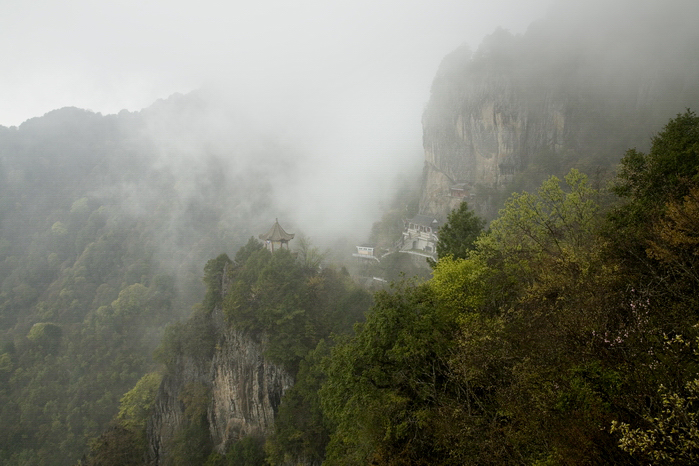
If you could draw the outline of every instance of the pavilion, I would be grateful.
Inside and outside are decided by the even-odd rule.
[[[275,246],[279,249],[282,249],[285,244],[288,251],[289,247],[288,242],[293,239],[295,235],[288,233],[282,228],[278,222],[278,219],[275,219],[275,223],[266,234],[260,234],[259,238],[264,241],[265,245],[271,252],[275,252]]]

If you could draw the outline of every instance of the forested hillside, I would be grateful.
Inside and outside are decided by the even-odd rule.
[[[100,434],[115,414],[120,397],[154,366],[152,353],[162,337],[164,324],[190,315],[192,305],[203,298],[202,269],[207,260],[223,251],[234,251],[278,214],[269,196],[273,173],[264,173],[266,157],[281,159],[274,138],[257,139],[253,131],[240,138],[241,126],[222,127],[234,117],[220,118],[221,128],[211,125],[212,106],[196,93],[164,100],[141,112],[106,116],[68,107],[28,121],[17,128],[0,127],[0,426],[0,461],[4,464],[72,464],[84,453],[89,439]]]
[[[290,462],[320,464],[329,433],[318,400],[314,361],[327,354],[328,338],[351,334],[353,324],[362,320],[372,301],[371,295],[356,285],[344,269],[321,267],[320,256],[315,248],[301,249],[295,255],[285,249],[272,253],[253,238],[235,254],[234,261],[224,254],[206,264],[207,295],[202,304],[187,321],[169,326],[156,353],[157,360],[165,367],[160,387],[148,385],[146,381],[159,378],[155,373],[147,375],[122,401],[112,427],[96,441],[85,461],[93,465],[162,464],[263,464],[266,455],[263,446],[273,424],[276,432],[268,447],[271,461],[275,464]]]
[[[650,152],[627,151],[610,191],[594,189],[586,175],[573,170],[562,181],[551,177],[534,192],[514,194],[465,258],[456,258],[444,250],[429,282],[416,287],[409,284],[376,296],[377,303],[355,337],[335,347],[323,365],[327,377],[320,392],[322,406],[333,427],[324,464],[696,464],[699,457],[697,426],[697,246],[699,185],[699,117],[689,111],[672,120],[653,140]]]
[[[551,15],[518,37],[498,29],[474,52],[463,46],[443,60],[423,116],[425,167],[422,183],[408,178],[368,237],[379,254],[360,267],[367,281],[394,280],[373,296],[358,285],[343,266],[324,257],[301,232],[328,229],[336,257],[348,257],[362,232],[381,209],[389,185],[378,168],[386,154],[359,154],[363,135],[347,135],[361,142],[333,152],[347,142],[320,126],[297,136],[262,104],[253,118],[204,90],[164,99],[141,111],[104,115],[75,108],[61,108],[12,128],[0,127],[0,463],[4,465],[361,465],[442,465],[693,464],[699,463],[699,297],[699,117],[690,110],[699,99],[695,17],[682,11],[680,1],[667,7],[652,2],[613,21],[599,10],[581,19]],[[389,251],[401,237],[406,220],[419,213],[447,219],[439,234],[436,263]],[[269,251],[256,239],[276,218],[293,213],[308,224],[289,218],[297,235],[290,250]]]
[[[695,464],[699,458],[699,437],[697,430],[699,342],[696,286],[699,220],[699,117],[689,110],[670,121],[652,141],[647,154],[631,148],[623,157],[618,173],[609,187],[596,188],[585,174],[573,168],[562,180],[552,176],[533,192],[514,193],[488,229],[475,237],[482,225],[466,207],[453,212],[444,228],[463,233],[461,241],[442,242],[431,280],[421,284],[408,280],[375,294],[373,306],[350,333],[348,327],[369,301],[334,269],[319,270],[316,263],[283,251],[271,254],[253,239],[230,261],[225,255],[207,264],[208,294],[200,313],[183,326],[171,328],[160,351],[174,378],[194,370],[184,357],[209,359],[226,344],[215,332],[201,332],[218,308],[225,317],[222,330],[237,329],[262,342],[267,358],[293,374],[294,386],[285,390],[270,432],[233,436],[224,449],[216,448],[215,408],[217,392],[206,380],[180,395],[182,416],[167,457],[151,457],[158,464],[456,465]],[[143,438],[148,416],[145,410],[131,426],[128,417],[117,417],[115,428],[94,445],[88,464],[141,464],[145,444],[128,439]],[[142,390],[144,406],[162,405],[163,383],[159,394]],[[113,463],[121,452],[143,452],[128,462]],[[129,398],[121,404],[124,412],[135,403]]]

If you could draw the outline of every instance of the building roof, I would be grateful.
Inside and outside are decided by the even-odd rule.
[[[418,214],[408,221],[411,223],[425,226],[429,226],[435,228],[439,226],[439,222],[436,218],[426,215]]]
[[[266,234],[260,234],[259,238],[266,241],[278,242],[282,242],[289,241],[294,238],[295,234],[291,234],[286,232],[279,224],[277,219],[275,219],[275,223]]]

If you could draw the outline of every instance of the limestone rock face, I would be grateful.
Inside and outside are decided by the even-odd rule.
[[[283,368],[269,362],[263,355],[263,344],[248,334],[225,325],[220,309],[215,309],[211,315],[212,323],[218,331],[217,343],[212,358],[181,357],[176,363],[174,369],[164,377],[157,395],[154,411],[148,426],[149,455],[151,464],[164,464],[170,453],[169,446],[179,430],[185,423],[186,409],[184,398],[192,387],[198,388],[209,396],[205,415],[215,451],[225,452],[229,444],[249,435],[264,435],[269,432],[284,392],[293,385],[293,379]]]
[[[185,422],[185,407],[182,400],[186,387],[196,384],[206,386],[209,382],[209,367],[204,360],[188,357],[183,357],[178,360],[176,364],[177,369],[175,373],[166,375],[162,381],[157,394],[153,413],[147,425],[147,435],[149,446],[149,459],[151,464],[161,464],[164,459],[168,457],[171,441]]]
[[[267,361],[263,356],[261,344],[253,341],[251,337],[239,331],[229,329],[224,334],[220,344],[214,355],[210,370],[211,390],[211,402],[208,412],[211,436],[216,450],[224,452],[230,442],[249,435],[262,434],[267,433],[272,425],[283,393],[294,384],[291,376],[282,368]]]
[[[488,202],[482,191],[497,189],[512,182],[516,174],[520,173],[535,155],[545,152],[556,154],[570,146],[571,133],[565,106],[550,95],[543,95],[536,103],[518,95],[515,83],[508,82],[508,78],[492,76],[492,80],[478,79],[464,89],[457,85],[455,89],[442,88],[435,91],[423,117],[423,141],[425,162],[421,211],[434,215],[443,216],[465,198],[454,199],[449,188],[458,184],[466,187],[466,201],[482,212],[488,210]]]
[[[571,168],[578,168],[590,175],[601,170],[611,171],[628,148],[647,150],[650,138],[672,117],[695,105],[699,98],[699,65],[685,57],[693,56],[699,31],[684,20],[673,30],[657,29],[658,18],[670,16],[670,12],[658,6],[645,11],[624,11],[619,21],[610,21],[610,11],[595,9],[573,12],[564,8],[551,10],[547,17],[531,25],[526,34],[516,36],[501,29],[487,37],[474,53],[464,45],[444,58],[433,81],[430,99],[423,114],[423,143],[425,160],[420,212],[443,218],[464,199],[482,216],[493,219],[502,201],[513,191],[532,190],[550,175],[562,176]]]

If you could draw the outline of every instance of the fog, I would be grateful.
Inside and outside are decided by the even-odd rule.
[[[0,51],[8,64],[0,72],[0,125],[13,125],[56,108],[71,105],[111,114],[124,108],[135,111],[175,92],[188,92],[207,83],[222,84],[254,98],[266,97],[278,107],[295,108],[303,106],[315,115],[324,110],[313,108],[321,100],[338,112],[351,101],[355,110],[363,103],[379,109],[382,103],[375,98],[383,95],[392,106],[409,100],[418,110],[426,99],[429,83],[441,57],[463,41],[474,46],[497,25],[522,33],[532,20],[542,15],[550,0],[517,1],[507,0],[372,2],[363,0],[338,4],[309,0],[290,3],[281,1],[235,2],[225,6],[218,2],[138,2],[131,0],[102,4],[86,1],[60,1],[3,2],[3,18],[0,30]]]
[[[232,159],[225,166],[238,169],[260,162],[252,149],[266,135],[280,145],[279,161],[266,167],[278,203],[270,208],[296,228],[301,228],[315,241],[326,242],[349,230],[361,238],[380,214],[381,204],[387,202],[396,173],[415,173],[421,166],[421,112],[429,97],[429,86],[442,56],[464,41],[474,47],[498,25],[522,33],[532,20],[543,15],[550,1],[472,1],[348,2],[337,5],[319,1],[234,3],[224,6],[217,2],[119,2],[107,5],[84,1],[57,2],[51,0],[32,4],[16,1],[5,4],[0,34],[0,49],[8,64],[0,70],[0,124],[10,126],[67,105],[108,114],[124,110],[137,111],[173,94],[200,91],[211,113],[200,115],[195,128],[188,120],[186,134],[174,135],[182,125],[154,124],[153,139],[162,143],[163,161],[177,165],[173,154],[199,156],[204,146],[220,145],[220,153]],[[194,164],[187,160],[180,176],[183,194],[190,191],[185,181]]]
[[[11,126],[66,105],[108,114],[126,109],[134,113],[174,94],[196,92],[203,105],[197,112],[183,115],[147,114],[149,135],[160,149],[159,165],[173,172],[183,204],[197,195],[198,181],[210,168],[204,156],[213,153],[230,181],[255,178],[268,183],[267,216],[283,219],[291,229],[301,229],[314,240],[325,245],[350,231],[357,241],[366,236],[372,222],[380,217],[383,206],[390,201],[396,176],[418,176],[422,161],[421,113],[430,96],[430,85],[442,58],[461,44],[476,51],[483,38],[499,27],[522,35],[532,23],[548,14],[558,19],[546,23],[572,42],[591,42],[598,50],[609,50],[608,62],[620,63],[613,51],[630,49],[600,46],[599,40],[619,44],[641,19],[667,11],[657,28],[675,31],[681,17],[692,18],[693,2],[628,1],[606,2],[537,0],[403,1],[358,1],[335,4],[313,0],[294,2],[269,1],[223,5],[218,2],[138,2],[129,0],[110,4],[81,1],[46,0],[41,2],[6,1],[0,32],[0,49],[7,65],[0,70],[0,125]],[[618,23],[619,36],[608,35]]]
[[[480,108],[501,106],[504,117],[513,119],[530,135],[536,130],[537,109],[570,112],[571,147],[531,154],[552,161],[573,155],[593,168],[601,158],[587,149],[604,147],[605,163],[614,164],[634,140],[646,143],[669,117],[699,103],[699,3],[695,0],[427,0],[331,2],[312,0],[237,3],[140,1],[92,2],[85,0],[5,0],[0,25],[0,211],[0,357],[0,426],[0,458],[42,464],[41,454],[73,465],[85,450],[87,441],[107,428],[121,398],[153,364],[150,357],[168,323],[204,310],[204,264],[225,252],[232,258],[245,241],[267,231],[277,217],[287,232],[296,234],[292,250],[305,238],[322,251],[332,247],[329,262],[348,264],[350,274],[392,279],[402,270],[395,253],[377,269],[352,265],[351,249],[368,240],[372,225],[392,206],[397,191],[420,186],[424,165],[422,117],[436,115],[438,124],[424,133],[446,149],[474,143],[460,136],[454,122],[472,117],[487,140],[499,143]],[[402,208],[393,210],[379,231],[385,246],[400,238]],[[193,321],[169,342],[193,341],[212,331]],[[39,352],[39,332],[48,328],[64,332],[44,348],[57,354]],[[541,172],[516,173],[535,185],[558,164],[540,164]],[[543,124],[536,143],[558,144]],[[434,195],[446,200],[445,189]]]

